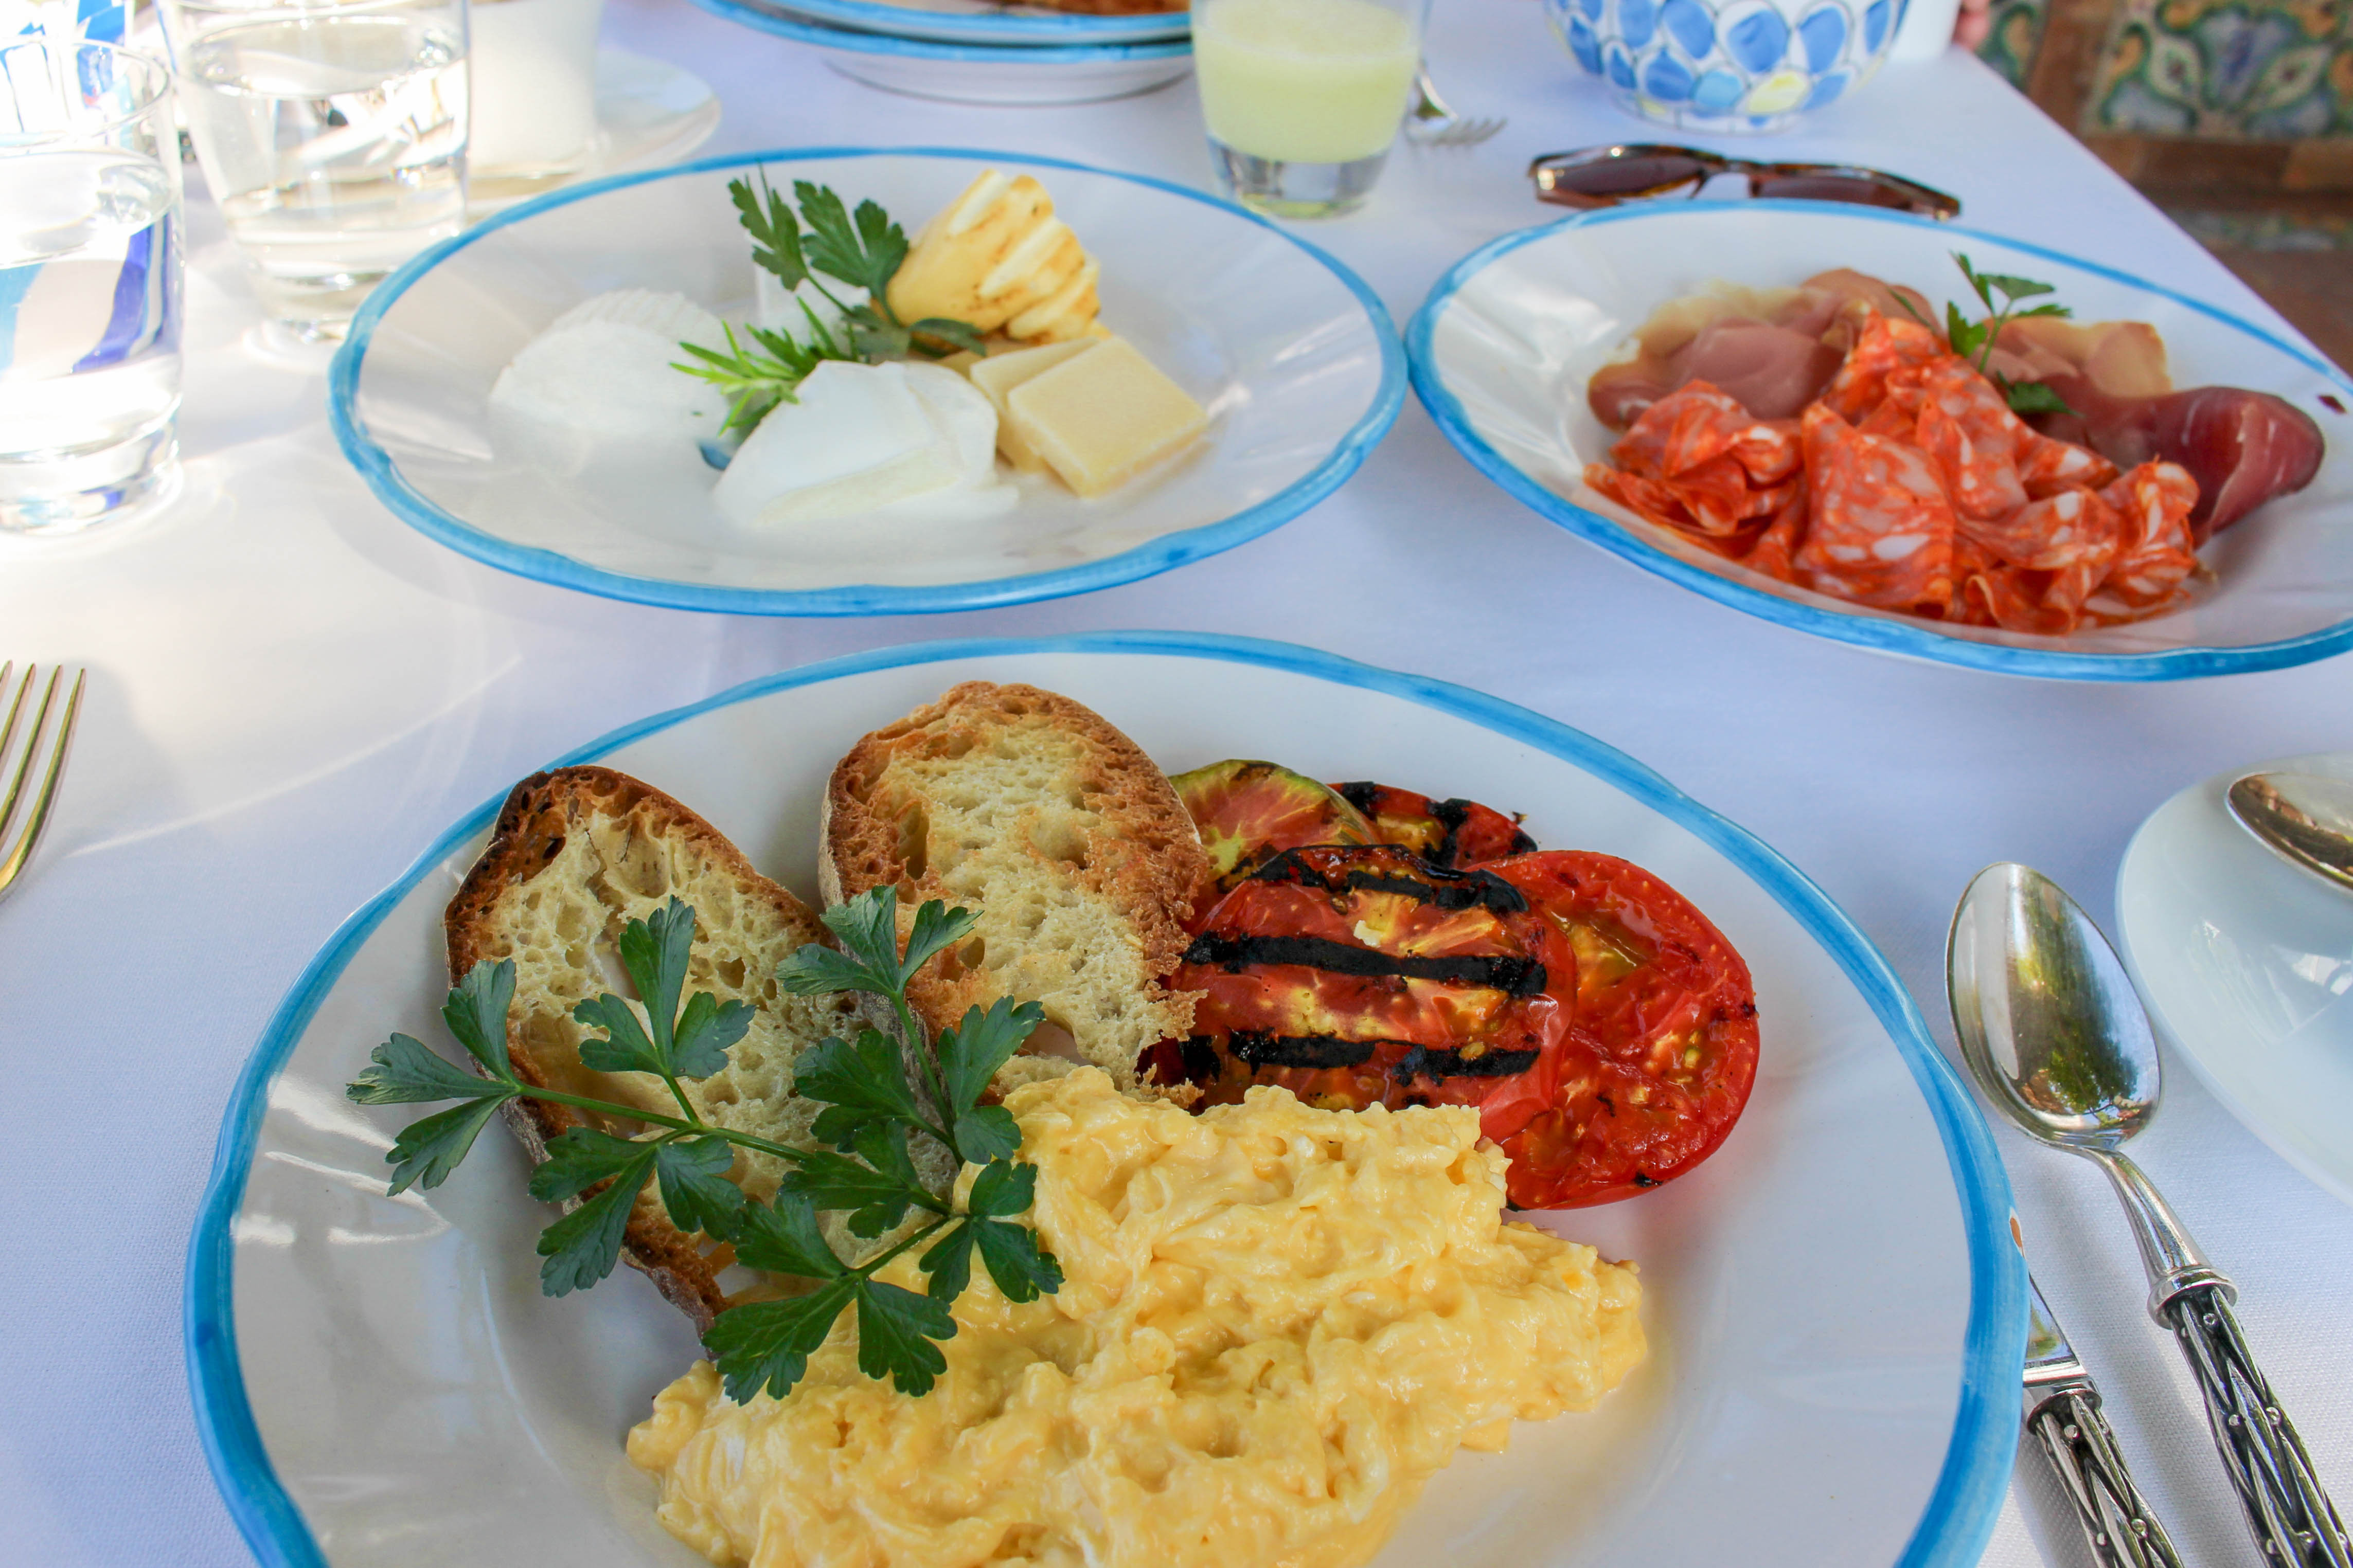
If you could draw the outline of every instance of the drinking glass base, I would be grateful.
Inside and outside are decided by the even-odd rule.
[[[175,429],[168,418],[160,426],[108,447],[62,456],[38,455],[0,458],[0,534],[56,536],[148,513],[166,504],[177,494],[180,483]]]
[[[1371,192],[1387,160],[1388,149],[1366,158],[1342,163],[1312,163],[1259,158],[1225,145],[1212,136],[1208,140],[1221,184],[1231,198],[1252,210],[1284,218],[1314,218],[1343,216],[1362,206]]]

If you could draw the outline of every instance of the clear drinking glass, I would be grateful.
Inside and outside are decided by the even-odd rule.
[[[468,19],[464,0],[163,0],[161,10],[179,79],[180,100],[202,169],[266,311],[277,331],[303,342],[338,342],[366,293],[391,269],[464,226],[469,115]]]
[[[0,531],[62,531],[163,504],[177,487],[175,421],[181,383],[182,184],[167,68],[160,61],[109,45],[53,39],[0,47]]]
[[[1369,194],[1401,124],[1419,61],[1427,0],[1196,0],[1192,15],[1196,74],[1213,157],[1228,193],[1249,206],[1287,218],[1335,216],[1359,207]]]

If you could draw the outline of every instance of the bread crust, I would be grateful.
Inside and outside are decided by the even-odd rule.
[[[948,885],[936,864],[911,865],[903,822],[892,808],[901,785],[893,772],[912,761],[930,764],[986,752],[1012,732],[1049,728],[1076,743],[1079,758],[1055,779],[1072,808],[1108,826],[1072,860],[1057,866],[1037,856],[1043,875],[1066,877],[1122,910],[1138,944],[1145,980],[1136,1002],[1171,1036],[1188,1030],[1194,993],[1168,992],[1164,982],[1179,965],[1188,940],[1184,925],[1198,901],[1211,897],[1215,877],[1188,814],[1161,770],[1132,740],[1091,710],[1069,698],[1026,684],[961,683],[908,717],[867,734],[840,760],[829,780],[821,813],[820,885],[828,902],[839,902],[886,883],[900,888],[902,933],[924,900],[973,902]],[[971,1005],[986,1005],[1002,992],[989,968],[964,964],[953,950],[930,962],[909,984],[909,999],[924,1024],[933,1030],[954,1025]],[[1134,1060],[1121,1066],[1101,1061],[1124,1089],[1138,1088]]]
[[[649,838],[681,844],[734,883],[739,897],[765,903],[802,943],[830,941],[810,910],[789,890],[761,876],[736,847],[702,817],[663,792],[612,769],[576,765],[533,774],[513,786],[496,820],[490,842],[447,908],[444,923],[451,983],[459,983],[479,963],[512,956],[500,917],[503,907],[554,865],[572,834],[586,831],[592,822],[626,822]],[[731,1248],[710,1246],[672,1224],[649,1190],[635,1207],[625,1232],[623,1256],[703,1331],[730,1302],[718,1276],[733,1260]],[[502,1107],[507,1120],[535,1165],[545,1159],[547,1142],[568,1128],[591,1123],[625,1136],[640,1124],[592,1116],[566,1106],[518,1096]],[[509,1062],[520,1079],[539,1089],[562,1088],[525,1037],[521,1007],[509,1018]]]

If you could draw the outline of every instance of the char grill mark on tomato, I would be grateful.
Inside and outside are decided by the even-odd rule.
[[[1446,868],[1461,868],[1537,849],[1536,842],[1519,827],[1516,818],[1461,797],[1439,800],[1414,792],[1367,781],[1334,784],[1332,789],[1366,819],[1378,840],[1407,848],[1431,864]]]
[[[1211,931],[1196,938],[1186,953],[1187,963],[1215,966],[1235,973],[1253,965],[1299,965],[1337,974],[1368,978],[1389,977],[1451,983],[1493,989],[1514,996],[1535,995],[1546,990],[1546,973],[1543,964],[1524,955],[1391,955],[1349,942],[1314,936],[1240,936]]]
[[[1517,1128],[1537,1107],[1524,1088],[1564,1034],[1577,958],[1559,932],[1526,918],[1525,898],[1500,877],[1430,867],[1396,847],[1297,848],[1275,858],[1217,905],[1171,984],[1203,994],[1196,1008],[1196,1036],[1156,1053],[1157,1074],[1179,1065],[1213,1103],[1235,1101],[1250,1084],[1280,1084],[1311,1103],[1331,1107],[1448,1103],[1477,1105],[1492,1137]]]

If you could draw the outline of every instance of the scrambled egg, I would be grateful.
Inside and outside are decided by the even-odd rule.
[[[857,1371],[853,1324],[846,1315],[791,1394],[734,1405],[702,1362],[662,1393],[628,1443],[630,1458],[659,1479],[661,1522],[715,1563],[759,1568],[1343,1568],[1369,1559],[1423,1482],[1463,1447],[1501,1448],[1511,1422],[1591,1407],[1645,1352],[1634,1270],[1503,1217],[1504,1156],[1482,1142],[1473,1108],[1316,1111],[1273,1087],[1201,1115],[1123,1098],[1099,1069],[1019,1088],[1008,1098],[1039,1174],[1034,1223],[1066,1274],[1059,1295],[1021,1306],[1007,1302],[979,1269],[957,1306],[945,1373],[925,1396],[910,1398]],[[902,1259],[884,1275],[922,1288]]]

